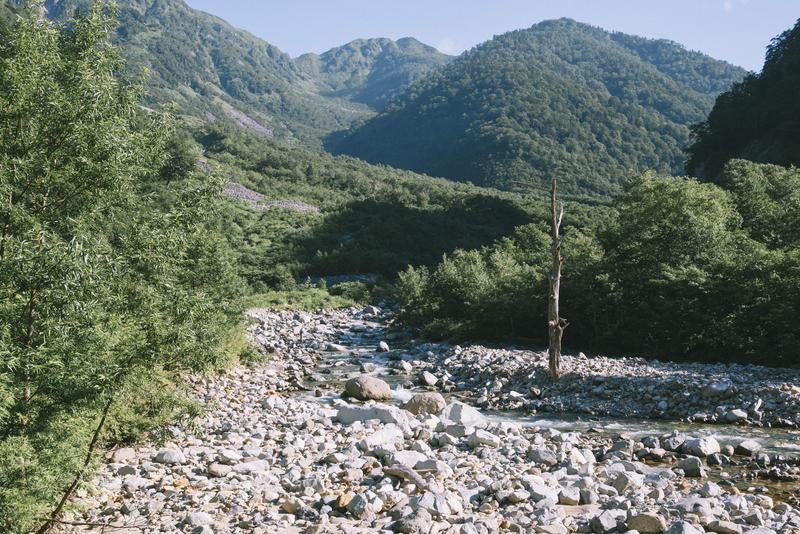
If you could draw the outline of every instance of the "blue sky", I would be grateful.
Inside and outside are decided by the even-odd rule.
[[[357,38],[376,37],[398,38],[412,36],[445,52],[455,54],[509,30],[528,27],[541,20],[568,17],[608,29],[655,38],[667,38],[708,54],[752,70],[759,70],[763,62],[764,50],[770,39],[793,25],[800,16],[800,1],[794,0],[187,0],[192,7],[211,13],[270,42],[293,56],[308,52],[321,52]]]

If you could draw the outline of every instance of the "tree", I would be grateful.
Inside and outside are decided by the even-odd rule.
[[[561,372],[560,358],[563,333],[568,324],[566,320],[560,316],[559,301],[560,293],[561,273],[563,262],[563,257],[561,253],[562,239],[560,232],[564,211],[563,202],[557,207],[557,180],[554,176],[552,180],[551,193],[551,207],[552,217],[551,221],[552,239],[551,251],[552,255],[552,271],[550,279],[550,285],[548,309],[549,345],[548,351],[550,376],[554,380],[559,380]]]
[[[100,4],[61,28],[45,18],[43,2],[34,1],[0,44],[0,532],[47,530],[60,508],[83,478],[95,447],[102,443],[105,424],[119,414],[148,402],[137,394],[134,384],[166,377],[166,373],[212,365],[219,356],[219,340],[235,318],[235,283],[226,247],[215,228],[214,201],[220,186],[216,180],[174,176],[170,187],[181,187],[180,195],[168,191],[160,178],[167,156],[165,141],[173,129],[169,115],[141,110],[142,83],[129,83],[117,77],[123,66],[117,50],[109,43],[116,21]]]

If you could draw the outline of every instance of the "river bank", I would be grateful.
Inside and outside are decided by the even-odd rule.
[[[645,532],[800,532],[800,517],[792,491],[770,483],[769,478],[800,478],[800,468],[774,454],[763,454],[767,444],[742,439],[720,444],[714,436],[693,434],[691,425],[672,433],[631,434],[621,431],[573,431],[532,424],[515,413],[499,415],[475,409],[468,402],[496,394],[474,386],[480,379],[459,379],[459,361],[444,362],[448,357],[475,354],[476,349],[418,344],[386,330],[387,315],[379,308],[313,313],[254,311],[250,338],[271,357],[254,368],[237,368],[222,376],[192,378],[193,393],[208,407],[208,413],[190,425],[168,429],[168,441],[112,451],[92,489],[83,490],[75,504],[82,510],[67,519],[92,525],[69,527],[74,531],[100,531],[98,525],[114,524],[116,532],[455,532],[605,532],[633,530]],[[392,385],[389,397],[379,402],[340,398],[344,381],[365,375]],[[516,398],[514,380],[495,390],[499,398]],[[548,389],[522,394],[526,402],[549,399]],[[708,382],[720,379],[715,370]],[[743,438],[750,427],[741,426]]]

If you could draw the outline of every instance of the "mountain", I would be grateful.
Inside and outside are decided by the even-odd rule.
[[[384,101],[427,71],[447,62],[449,57],[413,39],[357,41],[317,56],[309,54],[295,60],[278,48],[214,16],[191,8],[182,0],[120,0],[118,13],[120,24],[115,43],[121,46],[131,74],[137,74],[144,65],[150,69],[148,106],[176,102],[182,114],[204,122],[224,121],[255,132],[265,137],[287,140],[318,148],[323,137],[333,131],[349,127],[353,121],[372,117]],[[45,0],[48,17],[62,21],[67,19],[76,11],[86,11],[94,0]]]
[[[429,72],[450,62],[454,58],[412,38],[403,38],[396,41],[385,38],[355,40],[343,46],[334,48],[320,55],[314,54],[306,54],[299,57],[296,62],[300,68],[323,84],[323,91],[329,95],[341,96],[377,109],[383,109],[390,98],[405,89],[413,82]]]
[[[718,97],[707,119],[694,129],[695,141],[688,150],[690,157],[686,166],[687,172],[703,178],[714,179],[719,175],[728,160],[738,158],[759,162],[783,165],[800,165],[800,100],[797,96],[800,85],[800,19],[794,26],[773,40],[767,49],[765,64],[760,74],[752,74]]]
[[[662,172],[680,173],[690,135],[689,126],[703,119],[712,106],[716,94],[744,76],[745,70],[710,58],[669,41],[653,40],[614,33],[566,19],[542,22],[530,28],[506,33],[476,47],[416,83],[392,102],[383,113],[348,130],[330,136],[325,145],[333,152],[448,178],[508,189],[528,190],[542,187],[557,175],[564,191],[574,194],[605,195],[615,192],[630,172],[652,169]]]

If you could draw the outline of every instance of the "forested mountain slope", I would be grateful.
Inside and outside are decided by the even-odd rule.
[[[296,59],[298,67],[323,83],[324,94],[346,97],[351,100],[363,103],[375,109],[383,109],[389,99],[432,70],[450,62],[453,58],[412,38],[403,38],[396,41],[385,38],[376,39],[359,39],[332,49],[320,55],[314,54],[306,54]]]
[[[685,49],[678,44],[610,33],[566,18],[503,34],[465,53],[449,65],[418,81],[378,116],[351,131],[332,136],[327,143],[332,151],[443,177],[510,189],[536,189],[556,175],[562,180],[566,192],[604,195],[614,192],[631,172],[647,169],[679,173],[684,159],[683,150],[689,141],[689,126],[703,119],[718,92],[744,76],[744,70]]]
[[[397,42],[381,39],[352,43],[318,56],[308,55],[296,61],[276,47],[214,16],[191,8],[182,0],[122,0],[117,2],[120,25],[116,37],[128,65],[128,72],[135,76],[145,65],[150,71],[148,104],[154,107],[169,102],[176,102],[181,113],[206,122],[223,121],[253,131],[264,137],[288,140],[317,148],[322,137],[332,131],[347,128],[353,121],[374,115],[373,109],[427,71],[447,61],[449,57],[412,39],[404,39]],[[63,21],[77,10],[85,11],[93,0],[46,0],[49,17]],[[10,0],[8,4],[23,5],[25,0]]]
[[[765,63],[761,73],[749,76],[728,91],[719,96],[706,121],[695,127],[696,140],[689,150],[690,158],[687,164],[687,171],[697,176],[713,179],[717,177],[727,161],[733,158],[742,158],[758,162],[771,163],[783,165],[800,164],[800,100],[797,95],[800,88],[800,20],[794,26],[773,40],[767,51]]]

